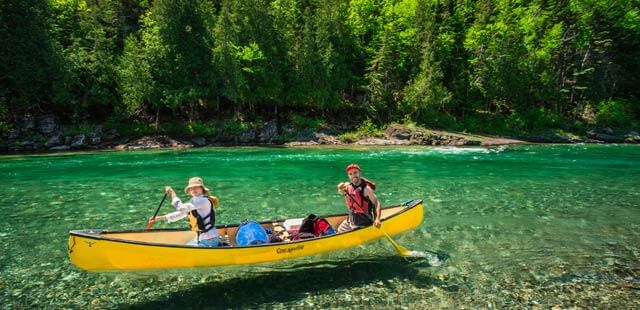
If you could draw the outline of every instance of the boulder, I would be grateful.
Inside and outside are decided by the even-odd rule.
[[[30,140],[22,140],[17,143],[18,146],[25,148],[27,148],[35,145],[35,142]]]
[[[58,125],[56,121],[54,116],[45,116],[41,118],[40,118],[38,122],[37,129],[40,133],[47,135],[49,135],[53,133],[58,130]]]
[[[93,131],[87,135],[88,140],[89,144],[94,145],[99,144],[101,141],[101,136],[100,132],[102,131],[96,132],[98,131]]]
[[[7,137],[7,138],[11,140],[15,139],[19,137],[19,132],[16,130],[12,130],[8,132]]]
[[[611,128],[607,127],[603,128],[602,129],[602,133],[606,134],[607,135],[613,135],[614,133],[614,132]]]
[[[45,142],[44,146],[48,148],[50,148],[62,144],[60,134],[56,134],[52,136]]]
[[[385,131],[385,134],[387,138],[393,138],[401,140],[408,140],[412,137],[413,133],[414,132],[410,129],[404,126],[393,124],[394,125],[389,125]]]
[[[271,143],[277,138],[278,134],[277,122],[276,120],[272,120],[264,123],[262,131],[259,136],[259,141],[265,143]]]
[[[19,118],[18,125],[22,128],[29,130],[34,129],[36,126],[36,122],[33,116],[28,114],[27,115],[23,115],[23,116]]]
[[[318,140],[317,134],[309,132],[305,130],[302,131],[298,132],[296,135],[295,140],[300,141],[312,141],[317,142]],[[293,134],[293,130],[292,129],[290,133]]]
[[[552,142],[557,143],[579,143],[584,142],[584,140],[578,137],[577,137],[570,135],[564,134],[554,135]]]
[[[319,143],[315,141],[295,141],[291,142],[288,142],[283,145],[290,146],[311,146],[318,145]]]
[[[320,144],[340,144],[340,141],[334,136],[322,133],[316,133],[317,141]]]
[[[475,146],[481,145],[481,141],[479,140],[465,140],[464,143],[464,145]]]
[[[188,148],[194,146],[190,142],[186,142],[178,141],[172,138],[167,136],[162,135],[160,136],[146,136],[132,141],[125,144],[120,144],[114,147],[114,149],[119,150],[130,149],[134,150],[141,149],[148,149],[171,148]]]
[[[620,143],[624,142],[624,138],[616,137],[611,135],[605,134],[599,134],[599,133],[594,136],[589,138],[593,138],[593,139],[602,141],[610,143]]]
[[[626,143],[640,143],[640,136],[637,132],[633,131],[626,135],[625,140]]]
[[[116,129],[113,128],[106,131],[103,136],[104,140],[108,140],[107,141],[115,139],[117,136],[118,138],[118,133]]]
[[[250,130],[240,133],[237,137],[239,143],[247,143],[254,142],[256,138],[256,132],[254,129],[250,129]]]
[[[70,145],[70,147],[76,149],[85,147],[87,144],[87,136],[84,134],[79,134],[74,137]]]
[[[72,148],[68,145],[61,145],[59,146],[55,146],[48,149],[51,151],[64,151],[69,150]]]
[[[207,143],[206,139],[203,137],[194,137],[189,140],[196,146],[201,147],[206,145]]]
[[[93,133],[97,136],[102,136],[103,132],[103,125],[95,125],[92,130],[92,134]]]

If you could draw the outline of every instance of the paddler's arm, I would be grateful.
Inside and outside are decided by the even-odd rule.
[[[381,226],[381,204],[379,200],[373,191],[369,186],[366,186],[364,192],[365,196],[370,200],[375,207],[375,213],[374,226],[378,228],[382,227]]]
[[[166,221],[170,223],[173,222],[183,219],[187,216],[189,211],[190,211],[196,208],[190,203],[186,203],[184,204],[180,203],[180,204],[177,211],[172,212],[162,216],[158,216],[153,219],[152,218],[152,222]]]
[[[170,186],[165,187],[165,192],[172,197],[172,205],[178,210],[167,214],[162,216],[158,216],[149,220],[152,224],[153,222],[166,221],[170,223],[180,220],[186,217],[191,210],[196,208],[190,203],[183,204],[182,202],[175,192]]]
[[[195,207],[190,203],[182,203],[181,199],[178,197],[176,193],[171,187],[167,186],[164,191],[171,196],[172,200],[171,204],[175,207],[177,211],[186,213],[185,214],[183,218],[184,218],[188,212],[195,209]],[[176,221],[180,219],[182,218],[177,218]],[[170,221],[168,222],[172,222],[174,221]]]

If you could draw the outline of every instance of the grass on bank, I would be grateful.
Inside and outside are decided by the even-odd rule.
[[[375,125],[371,119],[367,119],[358,126],[356,131],[343,133],[338,135],[337,138],[343,142],[350,143],[357,141],[362,138],[367,137],[384,137],[384,132],[385,126],[379,126]]]

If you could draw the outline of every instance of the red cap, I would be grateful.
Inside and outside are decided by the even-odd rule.
[[[359,170],[359,171],[361,170],[359,166],[360,165],[358,165],[354,163],[349,165],[348,165],[345,170],[348,173],[350,170],[355,169]]]

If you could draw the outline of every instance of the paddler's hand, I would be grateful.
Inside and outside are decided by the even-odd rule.
[[[148,218],[146,229],[151,229],[153,225],[153,223],[157,220],[155,219],[157,218],[153,217],[149,219]]]
[[[374,221],[374,225],[376,228],[380,228],[381,226],[381,221],[379,219],[375,219]]]
[[[176,195],[175,191],[169,186],[166,186],[165,189],[165,193],[171,196],[172,198],[176,196]]]
[[[342,182],[338,184],[338,193],[342,195],[345,195],[347,191],[347,189],[348,183],[344,182]]]

